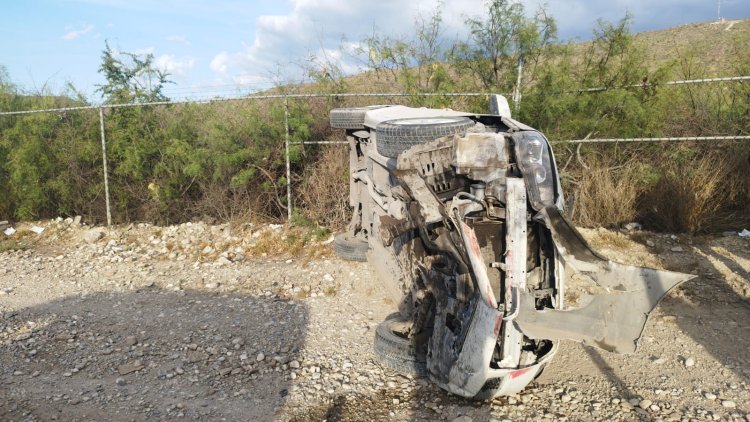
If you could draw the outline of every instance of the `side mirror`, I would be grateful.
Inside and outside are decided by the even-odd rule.
[[[490,108],[490,114],[492,114],[507,118],[511,118],[511,112],[508,101],[503,95],[497,94],[493,94],[489,96]]]

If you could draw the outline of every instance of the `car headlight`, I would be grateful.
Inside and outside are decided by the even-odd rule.
[[[549,145],[547,141],[541,133],[534,131],[521,131],[513,134],[517,163],[524,178],[532,208],[538,211],[546,206],[555,204],[555,186],[556,176],[554,172]]]

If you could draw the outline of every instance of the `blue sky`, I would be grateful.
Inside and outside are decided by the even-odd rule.
[[[94,102],[99,101],[93,90],[103,80],[97,71],[106,39],[115,50],[154,54],[156,64],[170,73],[174,84],[166,88],[167,95],[174,98],[236,95],[264,88],[278,80],[295,80],[303,78],[300,65],[312,57],[324,55],[330,60],[339,60],[346,71],[357,72],[358,64],[341,52],[340,47],[351,48],[375,28],[380,32],[396,36],[410,34],[416,15],[430,15],[439,0],[257,0],[253,1],[143,0],[0,0],[0,65],[5,67],[14,83],[27,91],[37,91],[46,86],[59,93],[69,81]],[[629,11],[634,15],[633,30],[638,32],[665,28],[685,23],[717,20],[717,0],[549,0],[548,9],[557,20],[561,39],[589,39],[597,18],[616,21]],[[444,0],[444,35],[450,39],[465,37],[463,20],[482,13],[484,0]],[[721,0],[721,15],[726,19],[750,18],[750,0]],[[541,0],[524,0],[528,12],[536,10]]]

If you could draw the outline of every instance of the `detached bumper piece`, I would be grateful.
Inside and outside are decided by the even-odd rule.
[[[575,310],[534,310],[532,297],[522,296],[522,309],[515,321],[521,331],[531,339],[563,339],[572,340],[618,353],[632,353],[636,350],[650,313],[670,290],[695,276],[681,273],[620,264],[610,261],[594,252],[576,230],[555,207],[545,207],[534,217],[548,227],[552,234],[555,246],[562,260],[576,272],[587,277],[605,292],[590,296],[587,303]]]

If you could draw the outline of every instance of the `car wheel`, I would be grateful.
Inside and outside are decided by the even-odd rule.
[[[463,134],[476,123],[465,117],[434,117],[432,118],[417,118],[399,119],[382,122],[376,127],[376,138],[377,150],[380,155],[391,158],[396,158],[399,154],[415,145],[426,143],[442,137],[458,134]]]
[[[378,325],[375,333],[374,346],[374,353],[377,359],[381,364],[402,374],[422,377],[428,375],[426,364],[426,354],[425,350],[414,342],[414,340],[409,338],[404,329],[408,325],[403,320],[399,312],[388,316],[385,321]]]
[[[355,129],[364,129],[364,123],[365,113],[371,110],[386,107],[382,105],[374,105],[370,106],[353,108],[340,108],[331,110],[329,117],[330,117],[330,124],[332,128]]]
[[[355,237],[347,233],[340,233],[334,237],[334,252],[339,258],[350,261],[367,262],[367,252],[369,248],[367,241]]]

